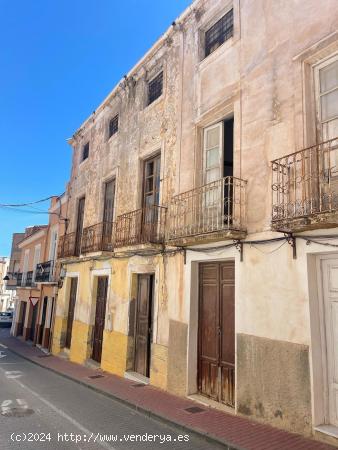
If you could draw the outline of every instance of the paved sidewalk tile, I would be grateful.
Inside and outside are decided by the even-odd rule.
[[[1,337],[1,343],[7,346],[11,350],[31,361],[99,391],[126,403],[148,414],[158,417],[182,427],[202,434],[240,450],[337,450],[337,448],[311,439],[307,439],[295,434],[290,433],[238,416],[233,415],[198,404],[190,399],[174,396],[151,386],[140,387],[138,383],[95,369],[85,367],[56,356],[50,355],[46,357],[38,348],[31,346],[17,338],[11,337]],[[189,413],[185,409],[197,405],[205,410],[196,414]],[[88,377],[99,373],[105,376],[93,379]]]

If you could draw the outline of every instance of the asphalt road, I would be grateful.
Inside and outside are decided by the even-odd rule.
[[[178,449],[186,450],[191,449],[202,450],[223,448],[216,445],[145,416],[111,399],[34,364],[11,352],[0,344],[0,450],[35,449],[125,449]],[[7,334],[8,330],[0,329],[0,337]]]

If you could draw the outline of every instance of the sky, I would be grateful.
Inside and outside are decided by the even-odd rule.
[[[14,204],[34,201],[64,192],[71,168],[71,149],[66,141],[95,109],[119,81],[134,65],[182,12],[191,4],[191,0],[131,0],[125,1],[103,0],[0,0],[0,204]],[[24,208],[17,210],[0,207],[0,256],[10,256],[12,232],[22,232],[26,226],[48,222],[48,215],[39,213],[47,210],[49,203],[36,204],[37,214],[27,213]]]

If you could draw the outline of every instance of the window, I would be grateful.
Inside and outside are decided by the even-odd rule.
[[[318,88],[320,120],[323,141],[324,140],[332,139],[338,136],[338,59],[332,60],[319,68],[319,90]]]
[[[228,39],[233,36],[233,11],[232,9],[214,24],[211,28],[206,31],[205,36],[205,57],[209,55],[213,52],[224,43]]]
[[[148,83],[148,105],[149,105],[162,95],[163,87],[163,72],[161,72],[154,78]]]
[[[85,144],[83,148],[82,157],[82,161],[86,160],[88,158],[89,154],[89,142]]]
[[[109,124],[109,138],[115,134],[117,133],[118,129],[119,119],[118,115],[117,115],[110,119]]]

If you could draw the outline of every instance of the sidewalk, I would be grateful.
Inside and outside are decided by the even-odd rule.
[[[10,337],[1,337],[0,342],[19,355],[32,362],[124,403],[133,408],[155,418],[175,425],[186,431],[192,431],[212,440],[223,443],[228,450],[338,450],[334,447],[312,440],[243,418],[206,407],[188,399],[177,397],[150,386],[143,385],[95,369],[87,368],[52,355],[47,356],[37,348],[30,346],[16,338]],[[198,407],[198,412],[193,413],[186,410],[192,407]]]

